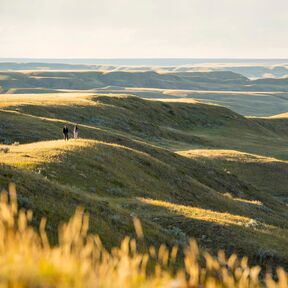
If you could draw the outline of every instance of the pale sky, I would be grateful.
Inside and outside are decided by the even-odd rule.
[[[6,57],[57,58],[157,58],[161,57],[190,58],[288,58],[288,0],[115,0],[0,0],[0,58]]]

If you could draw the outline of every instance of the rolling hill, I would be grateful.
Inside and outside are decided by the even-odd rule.
[[[266,78],[253,80],[247,78],[239,74],[229,71],[192,72],[170,71],[161,73],[153,70],[149,71],[122,71],[117,69],[110,71],[91,71],[87,70],[79,71],[43,71],[39,70],[25,71],[0,71],[0,93],[5,94],[36,94],[59,93],[71,93],[124,94],[149,99],[196,99],[209,104],[214,104],[224,106],[242,115],[249,116],[266,117],[287,112],[288,104],[288,96],[287,98],[288,85],[287,78],[275,79]]]
[[[251,80],[239,74],[229,71],[193,72],[181,72],[159,73],[155,71],[139,71],[141,72],[117,71],[108,72],[102,71],[25,71],[21,72],[9,71],[0,71],[0,85],[4,93],[14,88],[28,88],[57,89],[71,89],[84,90],[102,88],[108,86],[132,87],[145,88],[149,88],[201,90],[213,91],[217,90],[224,91],[251,91],[288,92],[288,81],[286,78],[280,79],[265,79]]]
[[[287,77],[288,73],[287,59],[180,59],[121,59],[6,59],[0,58],[0,69],[5,71],[10,70],[20,71],[27,70],[72,70],[77,71],[81,70],[104,71],[148,71],[171,72],[199,72],[222,71],[229,71],[244,75],[244,76],[252,79],[265,78],[269,77],[274,78],[280,78]]]
[[[151,101],[125,95],[115,95],[88,93],[58,93],[54,94],[3,94],[0,98],[0,135],[2,144],[0,148],[0,187],[6,189],[9,182],[16,182],[18,189],[20,206],[33,209],[36,214],[35,226],[42,215],[48,218],[48,233],[55,242],[56,226],[69,217],[77,206],[83,206],[89,212],[91,220],[91,231],[99,234],[108,248],[116,244],[127,234],[133,235],[133,217],[138,216],[143,224],[146,241],[153,244],[164,242],[170,247],[176,244],[184,247],[190,237],[196,238],[202,247],[209,249],[214,253],[221,247],[229,253],[236,251],[241,255],[248,255],[253,263],[263,264],[263,260],[268,254],[271,265],[288,265],[287,243],[288,239],[287,178],[284,172],[288,169],[287,156],[287,131],[283,128],[286,124],[286,118],[246,118],[222,106],[210,105],[195,101],[180,102],[174,101]],[[66,141],[61,140],[61,129],[66,123],[71,130],[75,122],[79,124],[81,139]]]

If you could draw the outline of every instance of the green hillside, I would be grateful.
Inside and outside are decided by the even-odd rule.
[[[113,71],[109,72],[101,71],[48,71],[35,71],[0,71],[0,85],[5,93],[11,89],[23,88],[60,89],[68,89],[85,90],[101,88],[109,86],[128,87],[133,88],[151,88],[170,89],[220,91],[231,91],[278,92],[288,92],[288,82],[287,78],[275,79],[271,78],[254,80],[249,79],[240,74],[229,71],[195,72],[177,72],[159,73],[155,71]]]
[[[288,265],[287,243],[288,233],[287,187],[288,181],[284,174],[287,169],[287,144],[288,133],[284,130],[286,118],[246,118],[223,107],[205,104],[195,101],[184,102],[150,101],[124,95],[88,94],[57,94],[25,95],[17,94],[0,96],[0,135],[2,144],[0,148],[0,187],[6,189],[9,182],[15,182],[18,188],[19,204],[24,207],[33,209],[36,214],[36,226],[41,216],[48,217],[48,233],[54,240],[57,225],[69,217],[77,206],[84,206],[91,216],[91,231],[99,233],[107,247],[117,244],[124,235],[134,235],[132,220],[137,215],[143,223],[146,241],[153,244],[164,242],[170,246],[177,244],[184,247],[190,237],[196,238],[200,244],[214,252],[223,247],[229,254],[237,250],[238,254],[251,256],[251,262],[263,264],[263,260],[268,254],[271,264]],[[62,141],[62,127],[66,123],[71,130],[75,122],[79,124],[81,140]]]
[[[202,102],[224,106],[242,115],[264,117],[270,116],[287,112],[288,106],[288,99],[287,95],[288,87],[288,82],[286,77],[280,79],[266,78],[255,80],[247,78],[240,74],[228,71],[192,72],[171,71],[159,72],[154,66],[155,71],[144,71],[122,70],[104,71],[74,70],[64,70],[60,71],[46,70],[37,70],[37,62],[35,70],[13,71],[0,71],[0,93],[5,94],[36,94],[59,93],[71,93],[124,94],[149,99],[177,99],[183,101],[183,99],[197,99]]]

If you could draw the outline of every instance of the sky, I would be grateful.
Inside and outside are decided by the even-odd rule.
[[[288,0],[282,0],[112,0],[0,0],[0,58],[108,58],[288,58]]]

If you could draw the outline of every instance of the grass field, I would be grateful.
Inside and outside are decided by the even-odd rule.
[[[70,93],[81,92],[103,94],[127,94],[149,99],[176,99],[180,98],[197,99],[206,103],[211,103],[224,106],[242,115],[250,116],[265,117],[287,112],[288,104],[288,82],[287,77],[279,79],[272,78],[250,79],[240,74],[229,71],[206,71],[199,72],[171,71],[166,71],[158,72],[155,66],[156,71],[138,71],[134,70],[124,71],[119,70],[109,71],[105,70],[101,71],[53,70],[47,70],[39,71],[36,66],[35,70],[13,71],[0,71],[0,93],[11,94],[25,94]]]
[[[119,244],[123,236],[135,237],[133,218],[141,219],[147,245],[153,244],[158,248],[162,242],[171,248],[176,245],[183,249],[191,238],[196,238],[200,246],[216,256],[218,249],[222,249],[229,255],[235,252],[241,256],[247,255],[251,264],[265,265],[268,260],[271,267],[281,266],[288,267],[287,246],[288,242],[287,177],[287,146],[288,134],[285,129],[286,117],[260,118],[246,118],[223,107],[205,104],[198,101],[150,101],[130,96],[86,93],[55,93],[49,94],[6,94],[0,96],[0,135],[2,144],[0,148],[0,188],[6,189],[11,181],[17,184],[19,206],[35,211],[33,226],[39,225],[41,217],[48,217],[47,232],[52,243],[57,243],[57,228],[60,223],[68,220],[77,206],[83,206],[90,216],[90,233],[98,233],[107,249]],[[62,138],[62,125],[67,124],[71,130],[75,122],[79,124],[81,139],[65,142]]]
[[[46,232],[46,218],[42,218],[38,230],[31,226],[33,219],[33,211],[18,208],[15,186],[10,184],[9,194],[2,192],[0,203],[0,260],[3,264],[0,274],[2,287],[127,287],[231,287],[273,287],[286,288],[288,277],[283,268],[277,268],[276,273],[277,280],[273,279],[273,274],[269,270],[261,279],[260,274],[261,270],[259,266],[249,267],[247,257],[239,258],[234,253],[229,257],[220,249],[216,257],[198,247],[197,242],[191,240],[185,249],[184,254],[179,256],[179,249],[176,245],[171,249],[164,244],[158,248],[153,245],[146,246],[142,225],[138,218],[134,218],[133,222],[138,240],[125,238],[119,247],[114,247],[111,252],[105,249],[99,237],[88,233],[89,225],[89,216],[83,210],[78,208],[73,216],[59,227],[58,245],[50,245]],[[224,216],[223,223],[238,224],[246,220],[239,217],[232,218],[227,222]],[[181,212],[191,216],[191,211],[187,208],[179,207]],[[162,206],[167,204],[157,201],[151,201],[156,205]],[[201,216],[201,209],[194,211],[195,215]],[[213,217],[208,219],[214,219],[218,223],[218,218],[212,211]],[[173,205],[170,209],[176,209]]]
[[[138,96],[145,99],[152,99],[166,101],[171,101],[171,100],[183,102],[184,101],[188,102],[198,100],[204,103],[219,105],[224,106],[242,115],[261,117],[266,117],[279,114],[287,111],[288,105],[288,95],[286,91],[280,92],[282,91],[273,92],[273,90],[261,91],[240,91],[232,88],[231,91],[225,91],[217,90],[213,91],[202,89],[204,90],[166,89],[132,88],[126,87],[124,91],[128,94]],[[119,93],[123,93],[123,89],[112,88],[107,87],[104,91],[107,93],[111,93],[115,94]],[[95,89],[98,93],[104,90]]]

